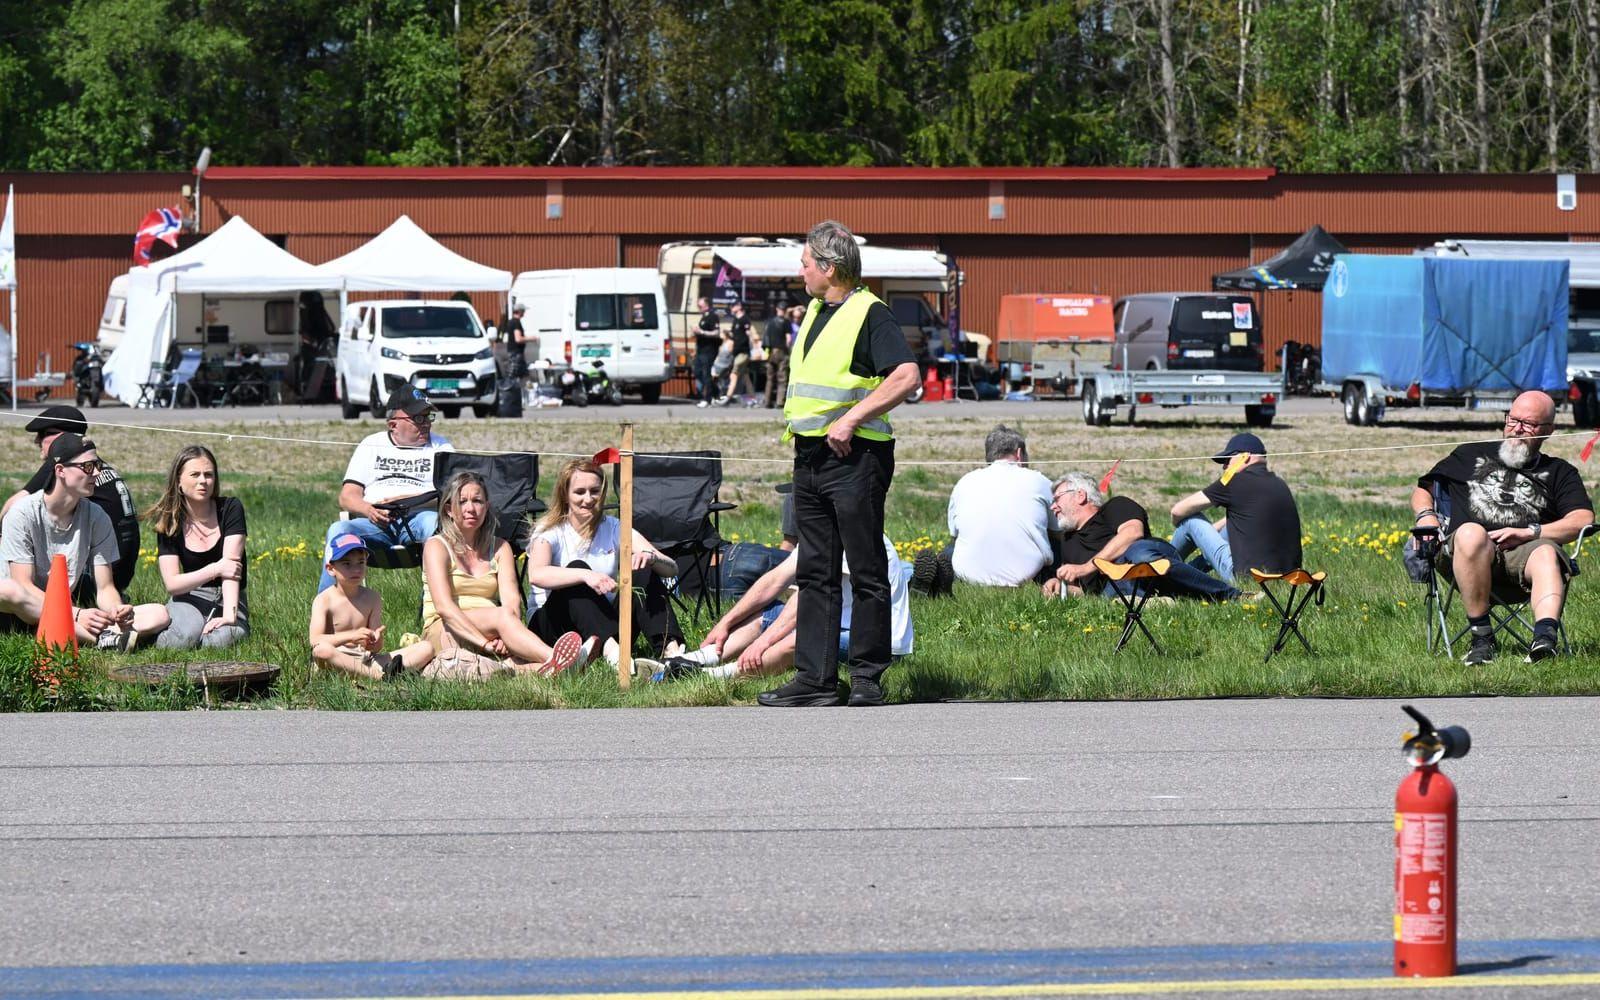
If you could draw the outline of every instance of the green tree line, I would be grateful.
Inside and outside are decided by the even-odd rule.
[[[1273,165],[1288,171],[1600,171],[1600,0],[653,0],[41,0],[0,3],[0,170],[185,170],[204,144],[229,164],[565,165]]]

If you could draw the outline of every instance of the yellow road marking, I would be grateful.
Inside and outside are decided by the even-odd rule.
[[[838,988],[561,993],[473,995],[438,995],[428,1000],[944,1000],[948,998],[976,998],[992,1000],[1019,997],[1152,996],[1192,993],[1284,993],[1325,991],[1571,987],[1578,985],[1600,986],[1600,973],[1566,973],[1562,974],[1479,975],[1444,978],[1308,978],[1080,983]]]

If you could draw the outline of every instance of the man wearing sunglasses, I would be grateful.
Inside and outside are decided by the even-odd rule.
[[[118,556],[113,569],[114,579],[119,590],[125,593],[137,569],[140,544],[140,531],[136,507],[127,484],[113,466],[102,459],[102,467],[95,480],[95,491],[89,499],[110,517],[116,539]],[[38,416],[27,423],[24,429],[33,436],[43,460],[56,438],[64,432],[84,436],[87,431],[86,420],[81,410],[71,405],[56,405],[47,408]],[[46,459],[23,487],[0,507],[0,518],[25,496],[43,490],[53,474],[53,464]]]
[[[1475,665],[1492,662],[1499,649],[1490,615],[1491,593],[1527,600],[1536,623],[1526,662],[1543,660],[1558,653],[1557,629],[1571,567],[1561,547],[1577,538],[1580,530],[1594,522],[1593,504],[1574,465],[1541,453],[1546,438],[1555,430],[1553,400],[1540,390],[1519,394],[1511,406],[1500,441],[1460,445],[1419,480],[1411,498],[1416,527],[1437,529],[1444,537],[1437,560],[1438,569],[1455,579],[1470,626],[1471,642],[1463,661]]]
[[[355,533],[372,549],[382,547],[396,553],[418,547],[435,533],[437,522],[437,493],[433,484],[434,456],[440,451],[452,451],[454,446],[431,430],[437,411],[421,390],[404,383],[392,392],[386,404],[387,429],[367,437],[359,444],[348,465],[338,503],[350,518],[331,523],[326,536],[329,541],[337,534]],[[325,567],[318,585],[319,593],[334,582]]]
[[[93,496],[97,479],[104,467],[92,441],[72,433],[60,433],[50,445],[46,458],[50,479],[41,492],[28,494],[11,506],[0,529],[0,560],[6,567],[0,582],[0,629],[32,631],[42,617],[45,592],[54,555],[65,556],[69,586],[74,596],[74,621],[78,642],[127,651],[142,637],[163,630],[169,622],[162,604],[131,606],[124,601],[112,575],[118,552],[111,520],[97,504],[84,502]]]

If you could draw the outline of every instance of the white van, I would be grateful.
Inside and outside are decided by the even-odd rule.
[[[612,380],[624,392],[637,391],[645,403],[656,403],[671,372],[670,340],[667,313],[658,272],[648,268],[589,268],[524,272],[517,276],[511,291],[512,303],[526,306],[523,322],[526,336],[538,339],[525,352],[530,365],[541,359],[551,365],[568,366],[599,359]]]
[[[458,417],[463,407],[470,405],[479,418],[490,416],[494,408],[495,368],[492,345],[471,303],[452,300],[381,300],[348,304],[340,331],[337,355],[338,391],[343,418],[355,419],[363,408],[382,419],[384,402],[396,387],[408,382],[423,390],[447,418]]]

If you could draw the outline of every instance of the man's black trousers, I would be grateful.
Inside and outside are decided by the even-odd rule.
[[[819,689],[835,689],[838,683],[837,654],[842,598],[842,558],[848,558],[853,596],[849,661],[851,678],[877,681],[891,663],[891,607],[886,548],[883,539],[885,501],[894,470],[894,444],[855,437],[849,455],[840,459],[819,439],[797,442],[793,495],[799,542],[798,581],[800,596],[797,626],[796,664],[798,681]]]

